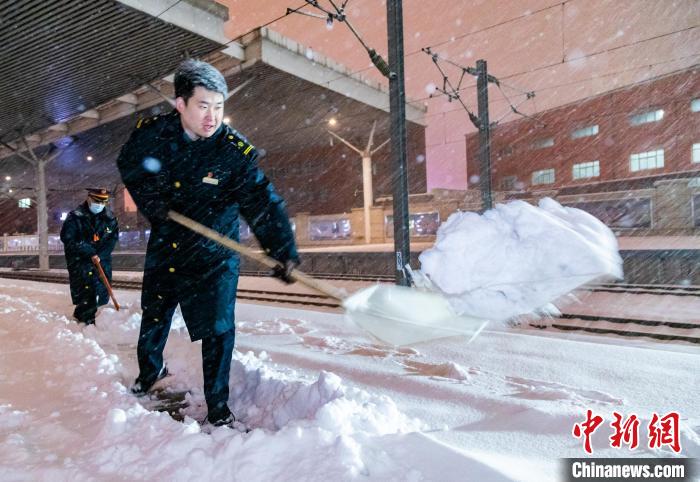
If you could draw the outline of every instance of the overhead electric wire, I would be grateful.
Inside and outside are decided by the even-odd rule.
[[[562,61],[533,69],[509,74],[499,78],[499,82],[504,86],[521,93],[518,95],[526,95],[527,93],[505,82],[504,79],[509,79],[573,61],[579,61],[583,59],[625,47],[642,43],[646,41],[698,28],[694,26],[646,39],[642,39],[635,42],[592,53],[573,59],[566,59]],[[535,91],[537,93],[561,87],[575,85],[597,79],[644,68],[648,68],[689,58],[700,56],[700,53],[688,56],[676,58],[643,66],[635,67],[571,82],[544,87]],[[433,48],[478,33],[539,13],[543,11],[563,5],[571,0],[567,0],[561,3],[500,22],[472,32],[468,32],[460,36],[433,44]],[[261,24],[232,39],[223,45],[227,46],[239,40],[249,34],[259,29],[270,25],[305,7],[309,3],[305,2],[295,9],[287,8],[287,12]],[[368,66],[319,83],[318,85],[324,86],[347,77],[351,77],[366,71],[371,70],[374,66]],[[439,97],[434,95],[410,99],[409,105]],[[405,54],[405,58],[423,52],[422,48]],[[679,69],[664,75],[670,75],[692,68],[692,66]],[[646,82],[654,79],[646,79],[642,81],[627,85],[627,87]],[[162,15],[182,0],[180,0],[166,9],[157,16]],[[463,91],[475,87],[475,83],[459,89]],[[443,112],[425,116],[427,118],[446,114]],[[345,7],[348,1],[346,0],[341,8]],[[289,96],[294,98],[299,92]],[[307,130],[306,126],[298,131]],[[301,90],[310,90],[313,86]],[[285,133],[294,132],[295,130],[283,132]]]
[[[466,67],[446,59],[435,53],[429,47],[422,50],[430,56],[434,64],[438,69],[443,77],[443,88],[437,90],[449,96],[447,100],[458,99],[468,114],[470,119],[475,126],[479,129],[479,118],[470,111],[461,99],[459,93],[459,89],[464,79],[465,74],[472,75],[478,75],[477,69],[470,67]],[[440,66],[438,61],[443,61],[461,70],[460,79],[456,89],[451,83],[448,76]],[[494,83],[509,104],[511,112],[535,120],[530,116],[519,111],[517,107],[512,103],[501,87],[498,77],[486,73],[487,83]],[[536,94],[532,91],[524,93],[526,97],[523,102],[532,99]],[[447,91],[446,86],[450,86],[450,92]],[[502,117],[503,119],[508,113]]]
[[[549,90],[576,85],[599,79],[605,77],[614,76],[631,71],[649,68],[659,65],[665,64],[696,57],[700,57],[700,54],[694,54],[689,56],[675,58],[652,64],[645,65],[608,73],[598,76],[594,76],[574,81],[543,87],[533,91],[537,94]],[[612,92],[628,88],[637,85],[650,82],[654,80],[696,68],[700,64],[696,64],[689,66],[680,68],[654,77],[649,79],[645,79],[629,84],[620,87],[604,93]],[[431,99],[431,95],[413,100],[415,102],[425,101]],[[475,83],[463,88],[461,91],[476,87]],[[434,115],[444,115],[443,111]],[[497,99],[492,102],[498,102]],[[600,95],[605,93],[595,94]]]
[[[182,0],[178,0],[154,17],[156,18],[160,18],[160,16],[164,14],[171,9],[180,3],[181,3]]]
[[[556,66],[576,60],[577,61],[616,49],[638,44],[650,39],[642,39],[635,42],[588,54],[584,57],[578,57],[574,59],[567,59],[535,69],[513,73],[499,77],[499,82],[504,86],[525,95],[527,92],[504,81],[521,75]],[[427,48],[433,48],[478,33],[489,30],[520,19],[566,4],[571,0],[566,1],[493,24],[472,32],[468,32],[460,36],[439,42]],[[288,8],[286,13],[253,28],[229,41],[226,46],[259,29],[265,27],[282,19],[308,5],[306,1],[295,9]],[[375,66],[367,66],[347,73],[319,83],[316,85],[329,85],[334,82],[372,70]],[[404,59],[423,52],[423,47],[405,54]],[[412,99],[406,103],[411,104],[431,99],[431,96]],[[654,39],[695,28],[690,28],[679,30],[651,38]],[[671,59],[673,60],[651,64],[644,67],[650,67],[680,59]],[[546,87],[535,92],[539,92],[555,87]],[[474,84],[460,90],[476,87]],[[349,2],[345,1],[342,8]],[[634,69],[628,69],[620,72],[624,72]],[[603,74],[607,76],[611,74]]]

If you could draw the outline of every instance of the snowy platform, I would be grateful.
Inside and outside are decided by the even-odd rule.
[[[337,314],[241,304],[237,306],[237,349],[231,375],[231,407],[251,431],[220,428],[207,436],[197,421],[204,416],[199,345],[190,343],[178,313],[165,353],[174,376],[167,380],[172,389],[192,389],[183,424],[164,413],[149,410],[126,390],[136,374],[135,349],[140,315],[137,291],[117,290],[124,311],[102,310],[94,327],[81,328],[69,320],[70,304],[66,285],[0,279],[0,454],[2,480],[319,480],[416,480],[559,481],[560,457],[584,457],[582,440],[572,437],[573,425],[584,421],[587,408],[607,421],[593,436],[594,455],[602,457],[650,457],[677,456],[667,447],[649,449],[642,431],[639,449],[611,448],[608,439],[613,412],[637,415],[645,428],[653,413],[679,412],[681,457],[700,457],[700,421],[695,384],[700,352],[693,346],[491,326],[469,345],[460,336],[407,347],[390,347],[376,343]]]

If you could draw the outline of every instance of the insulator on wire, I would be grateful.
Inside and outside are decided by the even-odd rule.
[[[392,74],[388,65],[386,61],[377,53],[375,49],[369,49],[368,52],[370,58],[372,62],[376,67],[384,76],[388,78],[392,78]]]

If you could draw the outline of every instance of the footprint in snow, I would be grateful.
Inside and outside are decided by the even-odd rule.
[[[506,381],[517,390],[509,396],[520,398],[538,400],[570,400],[574,402],[587,404],[592,402],[607,405],[624,405],[624,400],[600,391],[592,390],[569,386],[554,382],[547,382],[518,377],[507,376]]]
[[[409,373],[415,375],[449,379],[460,381],[465,381],[470,379],[471,375],[475,375],[479,373],[478,368],[465,368],[453,362],[448,362],[440,364],[436,364],[420,362],[413,360],[407,360],[401,363]]]
[[[305,322],[301,320],[281,318],[277,318],[270,320],[242,321],[236,321],[236,329],[238,333],[257,335],[283,335],[287,334],[296,335],[302,335],[308,333],[313,330],[305,326]]]

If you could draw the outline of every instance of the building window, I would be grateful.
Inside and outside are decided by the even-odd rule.
[[[534,185],[547,184],[551,184],[555,182],[555,170],[550,168],[550,169],[539,170],[532,173],[532,184]]]
[[[517,180],[517,176],[506,176],[501,179],[500,184],[501,190],[506,191],[510,191],[515,190],[515,185]]]
[[[409,213],[409,232],[411,236],[435,236],[440,225],[440,217],[438,212],[425,212],[421,213]],[[389,238],[393,237],[393,215],[385,216],[385,236]]]
[[[599,125],[593,125],[574,130],[571,134],[571,138],[574,139],[597,135],[599,131]]]
[[[630,170],[633,172],[650,169],[662,168],[664,165],[664,150],[662,149],[657,150],[633,154],[630,157]]]
[[[575,164],[573,164],[573,180],[582,179],[596,177],[600,177],[600,168],[599,162],[598,160],[594,161]]]
[[[664,110],[660,109],[658,110],[650,111],[630,116],[630,125],[638,125],[646,123],[656,122],[661,120],[664,115]]]
[[[23,198],[18,200],[18,207],[23,209],[30,208],[31,206],[31,199],[29,198]]]
[[[499,150],[497,155],[500,157],[505,157],[509,156],[513,154],[513,150],[512,146],[507,146]]]
[[[700,112],[700,98],[696,98],[698,99],[693,99],[691,102],[691,111],[694,112]]]
[[[695,163],[700,163],[700,143],[696,143],[692,145],[692,162]]]
[[[552,137],[548,137],[550,138],[545,138],[537,140],[532,143],[532,147],[535,149],[538,149],[550,147],[554,146],[554,138]]]
[[[647,198],[625,198],[611,200],[579,202],[562,204],[566,206],[581,209],[591,214],[608,226],[612,228],[632,229],[637,228],[652,228],[652,212],[651,199]]]
[[[337,219],[311,219],[309,223],[309,239],[315,241],[324,240],[345,239],[349,239],[352,233],[350,220],[345,218],[339,218]]]

